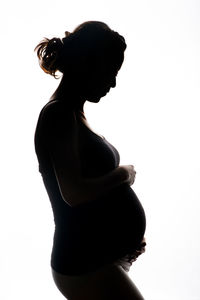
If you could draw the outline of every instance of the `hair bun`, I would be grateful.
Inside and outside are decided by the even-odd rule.
[[[49,51],[51,54],[53,50],[53,52],[58,52],[62,49],[63,45],[63,44],[60,38],[53,38],[49,40],[46,51]]]
[[[60,72],[59,63],[61,58],[61,54],[63,49],[63,43],[60,38],[55,38],[55,37],[51,39],[46,38],[42,41],[36,46],[35,51],[37,51],[37,55],[39,59],[39,63],[44,72],[52,75],[56,77],[55,73],[59,70]]]

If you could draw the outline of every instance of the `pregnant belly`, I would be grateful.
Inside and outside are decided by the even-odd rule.
[[[124,184],[113,191],[110,195],[111,204],[109,208],[109,212],[112,223],[113,221],[113,226],[110,224],[113,231],[113,239],[119,239],[122,244],[127,248],[133,249],[134,245],[138,245],[141,241],[144,235],[145,230],[146,226],[146,219],[144,210],[137,196],[133,190],[128,185]],[[108,219],[108,225],[109,223],[109,217]]]
[[[81,227],[83,231],[82,236],[88,243],[92,243],[94,249],[99,249],[109,251],[113,256],[114,251],[118,256],[123,255],[134,250],[139,245],[143,238],[145,232],[146,224],[145,212],[138,198],[133,190],[126,183],[109,192],[105,196],[98,199],[79,212],[79,220],[81,220]]]
[[[67,226],[67,221],[61,228],[57,228],[54,237],[54,245],[52,253],[52,262],[56,261],[58,265],[58,261],[62,267],[64,261],[68,262],[67,257],[69,261],[76,262],[79,267],[82,263],[85,269],[87,267],[94,266],[98,263],[99,266],[106,262],[114,261],[134,251],[140,244],[144,235],[146,224],[146,220],[144,210],[140,202],[135,193],[128,185],[124,184],[110,191],[107,195],[96,200],[87,205],[81,205],[74,210],[74,214]]]

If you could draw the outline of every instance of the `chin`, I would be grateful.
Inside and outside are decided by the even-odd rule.
[[[95,103],[98,103],[100,100],[102,96],[92,96],[94,97],[89,97],[88,96],[87,101]]]
[[[102,97],[105,97],[108,92],[109,91],[106,91],[104,92],[99,95],[91,95],[87,97],[87,100],[90,102],[98,103]]]

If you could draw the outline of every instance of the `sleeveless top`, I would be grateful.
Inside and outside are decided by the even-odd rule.
[[[39,170],[42,176],[43,182],[50,200],[54,216],[55,228],[51,258],[51,265],[54,270],[62,274],[71,275],[79,275],[96,270],[100,267],[106,264],[111,263],[136,249],[142,240],[144,235],[146,224],[146,220],[144,210],[139,200],[131,187],[127,184],[122,184],[115,188],[110,190],[106,195],[98,197],[93,201],[73,207],[70,206],[64,201],[60,192],[58,184],[45,142],[45,138],[44,133],[41,128],[42,121],[42,112],[45,106],[40,113],[35,132],[35,149],[39,164]],[[113,170],[119,165],[120,157],[117,149],[104,138],[102,138],[96,134],[80,121],[78,134],[79,144],[79,153],[81,162],[82,174],[86,177],[96,177],[101,176]]]

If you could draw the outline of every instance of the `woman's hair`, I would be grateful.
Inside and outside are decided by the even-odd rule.
[[[57,70],[63,73],[79,72],[84,63],[87,63],[87,69],[93,68],[101,63],[101,58],[112,67],[117,66],[120,68],[123,61],[123,54],[126,48],[126,45],[124,37],[109,28],[107,24],[97,21],[88,21],[81,24],[71,33],[67,31],[65,33],[65,37],[61,39],[55,37],[51,39],[45,38],[35,47],[39,61],[40,66],[44,72],[49,74],[57,78],[56,74]]]

